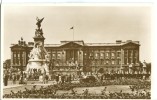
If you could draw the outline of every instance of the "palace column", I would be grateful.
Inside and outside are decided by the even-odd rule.
[[[22,55],[23,61],[23,66],[27,65],[26,64],[25,61],[26,63],[25,59],[26,61],[25,57],[26,59],[26,52],[24,51]]]
[[[131,65],[133,62],[133,50],[131,50]]]
[[[128,54],[128,49],[127,51],[127,66],[128,64],[129,57]]]
[[[122,58],[121,61],[122,59],[121,63],[124,64],[124,50],[122,49],[121,54]]]
[[[14,59],[14,53],[15,52],[11,51],[11,67],[13,65]]]
[[[139,63],[139,49],[135,52],[137,52],[136,59],[137,57],[137,63]]]
[[[64,67],[66,63],[66,53],[64,49],[62,52],[63,64]]]

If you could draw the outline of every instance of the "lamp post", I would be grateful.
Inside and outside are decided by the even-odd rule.
[[[23,48],[21,43],[20,45],[20,64],[21,68],[20,69],[21,73],[20,71],[21,78],[20,79],[20,83],[23,84],[23,65],[22,52],[23,54],[22,50]]]

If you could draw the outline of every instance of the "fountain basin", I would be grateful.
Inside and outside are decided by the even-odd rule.
[[[47,74],[49,73],[49,69],[47,64],[47,60],[43,59],[31,59],[28,61],[27,68],[26,72],[28,72],[32,69],[40,69],[42,72],[43,74],[45,70]]]

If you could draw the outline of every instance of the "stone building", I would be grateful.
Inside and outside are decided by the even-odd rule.
[[[60,44],[43,44],[46,49],[49,55],[50,60],[49,65],[50,72],[55,73],[74,73],[89,72],[96,73],[103,70],[103,71],[108,73],[113,72],[122,72],[127,73],[131,71],[129,69],[133,70],[134,69],[138,69],[139,65],[139,56],[140,46],[139,41],[134,41],[130,40],[124,41],[118,40],[114,43],[86,43],[82,40],[75,40],[73,41],[61,41]],[[20,39],[17,44],[12,44],[11,49],[11,66],[19,68],[25,70],[29,57],[28,59],[29,54],[32,49],[34,45],[34,42],[30,42],[26,43],[21,37],[21,41]]]

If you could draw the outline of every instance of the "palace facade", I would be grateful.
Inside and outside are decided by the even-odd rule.
[[[43,44],[46,49],[49,55],[50,60],[49,65],[50,72],[54,72],[58,73],[63,72],[78,72],[76,73],[85,72],[91,72],[95,73],[104,71],[107,72],[114,72],[112,71],[118,72],[122,71],[124,72],[128,72],[130,67],[131,68],[135,67],[133,68],[139,67],[139,54],[140,46],[139,41],[134,41],[130,40],[124,41],[118,40],[114,43],[86,43],[82,40],[76,41],[77,40],[72,41],[61,41],[60,44]],[[29,59],[29,54],[32,49],[34,45],[34,42],[30,42],[26,43],[22,38],[21,40],[19,40],[17,44],[12,44],[11,49],[11,66],[15,68],[19,68],[23,70],[25,70]]]

